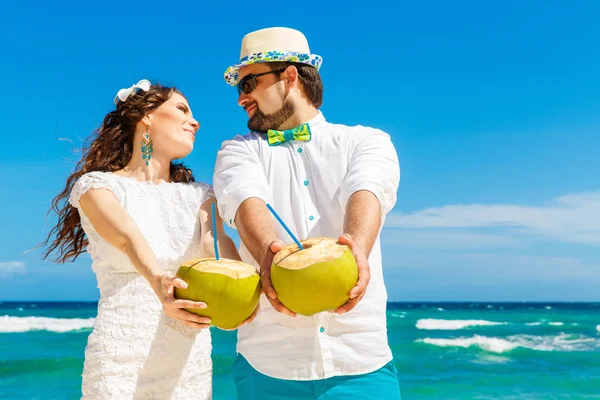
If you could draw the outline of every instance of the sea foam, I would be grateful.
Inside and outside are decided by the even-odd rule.
[[[95,318],[82,319],[78,318],[59,318],[37,317],[17,317],[4,315],[4,316],[0,317],[0,333],[15,333],[42,330],[57,332],[65,332],[93,328]]]
[[[474,346],[486,351],[496,353],[504,353],[509,352],[519,347],[539,351],[560,351],[564,352],[573,351],[592,351],[600,347],[600,340],[582,335],[561,334],[554,336],[515,335],[504,338],[490,337],[475,335],[471,337],[450,338],[446,339],[440,338],[429,338],[419,339],[416,341],[440,347],[461,347],[466,348]]]
[[[466,328],[474,326],[486,326],[505,325],[507,322],[497,322],[482,320],[454,320],[432,319],[421,319],[417,321],[416,326],[418,329],[429,330],[457,330]]]

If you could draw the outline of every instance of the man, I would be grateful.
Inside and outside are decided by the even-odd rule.
[[[236,360],[233,371],[239,399],[400,399],[398,381],[386,335],[386,292],[383,280],[379,235],[385,215],[394,207],[400,174],[397,155],[388,134],[369,127],[336,125],[327,122],[319,109],[322,102],[322,83],[318,72],[323,58],[310,52],[307,40],[301,32],[286,28],[268,28],[248,34],[243,38],[240,62],[230,67],[225,74],[226,81],[239,90],[238,104],[248,113],[250,133],[225,142],[218,154],[214,176],[214,188],[222,217],[231,226],[237,229],[242,240],[240,255],[244,261],[259,266],[265,296],[261,298],[260,311],[254,321],[239,330]],[[308,317],[297,315],[279,302],[270,281],[270,269],[274,254],[293,240],[270,214],[266,204],[270,204],[298,239],[302,240],[313,237],[334,237],[351,248],[358,264],[359,280],[350,293],[350,300],[338,309]]]

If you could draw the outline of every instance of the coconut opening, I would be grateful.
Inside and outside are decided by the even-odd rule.
[[[275,257],[273,262],[283,268],[297,270],[302,269],[317,263],[339,258],[347,250],[347,246],[338,244],[336,239],[328,238],[314,238],[304,241],[300,241],[304,248],[301,251],[296,244],[291,244],[283,248]]]
[[[235,279],[241,279],[249,277],[253,275],[258,275],[256,269],[250,265],[237,260],[225,259],[205,258],[207,259],[197,259],[191,260],[182,265],[182,266],[195,269],[200,272],[213,273],[217,273],[225,275]]]

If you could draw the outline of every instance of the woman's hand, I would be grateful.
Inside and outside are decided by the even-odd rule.
[[[187,288],[187,283],[181,279],[174,276],[170,272],[166,272],[161,275],[157,276],[152,279],[151,285],[157,296],[162,303],[164,312],[170,317],[180,321],[186,325],[198,329],[202,329],[209,328],[211,322],[210,318],[200,316],[185,310],[187,308],[193,308],[204,309],[208,306],[202,302],[197,302],[189,300],[177,299],[173,296],[175,287],[183,289]]]

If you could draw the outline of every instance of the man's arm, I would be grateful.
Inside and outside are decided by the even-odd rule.
[[[372,193],[366,190],[362,190],[354,193],[350,198],[348,202],[344,222],[344,233],[338,240],[339,243],[348,245],[352,252],[356,261],[358,270],[358,280],[356,284],[349,294],[349,299],[346,303],[335,310],[336,313],[343,314],[353,309],[365,295],[370,278],[370,267],[368,262],[368,258],[379,231],[381,223],[381,208],[378,198]]]
[[[235,218],[235,222],[241,239],[253,257],[259,265],[269,245],[278,239],[276,231],[273,225],[271,216],[266,206],[265,202],[261,199],[255,197],[246,199],[239,207]]]
[[[350,235],[356,244],[364,250],[365,256],[369,256],[380,229],[381,223],[381,206],[376,196],[371,191],[361,190],[353,194],[348,201],[344,222],[344,232]]]
[[[283,242],[278,239],[276,231],[273,225],[273,221],[264,201],[258,198],[252,197],[247,199],[239,206],[235,220],[236,225],[241,239],[259,265],[261,278],[262,288],[267,298],[273,307],[278,311],[293,317],[295,317],[296,314],[281,304],[271,283],[270,274],[273,259],[275,255],[283,246]]]
[[[232,140],[224,142],[221,149],[218,153],[213,178],[213,187],[218,203],[219,212],[224,221],[231,226],[237,229],[241,239],[260,267],[262,289],[275,310],[292,316],[296,315],[281,304],[278,299],[270,281],[271,264],[275,254],[283,247],[283,243],[279,240],[266,204],[271,201],[270,190],[252,138],[238,136]]]
[[[337,314],[342,314],[353,309],[365,295],[370,278],[370,269],[368,258],[374,243],[380,231],[383,215],[393,208],[396,198],[400,175],[398,159],[395,149],[388,135],[382,131],[371,129],[364,129],[356,136],[350,152],[351,156],[347,174],[340,188],[340,202],[345,209],[344,228],[344,234],[337,240],[342,244],[348,245],[351,249],[356,260],[358,269],[358,280],[356,285],[350,292],[348,302],[336,310]]]

